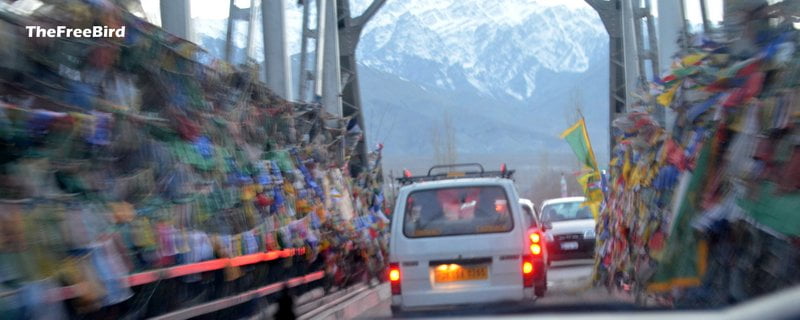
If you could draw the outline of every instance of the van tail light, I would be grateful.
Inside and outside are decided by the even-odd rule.
[[[523,287],[533,287],[534,283],[535,269],[532,256],[527,255],[522,258],[522,267]]]
[[[527,261],[523,263],[523,274],[529,274],[533,272],[533,266],[529,261],[528,263]]]
[[[401,295],[401,285],[400,287],[401,275],[399,265],[398,263],[390,263],[388,271],[388,277],[390,281],[392,295]]]
[[[537,232],[533,232],[529,234],[529,238],[531,242],[530,246],[530,250],[531,254],[538,256],[542,254],[542,249],[541,234]]]

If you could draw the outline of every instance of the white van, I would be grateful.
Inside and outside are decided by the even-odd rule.
[[[392,221],[389,254],[389,277],[392,294],[392,312],[437,306],[526,300],[533,298],[535,285],[542,296],[546,287],[544,263],[540,256],[544,250],[543,237],[537,231],[529,231],[530,220],[524,218],[518,194],[510,177],[513,171],[485,172],[481,165],[473,164],[481,171],[467,172],[451,172],[436,175],[431,172],[439,167],[431,168],[427,176],[412,177],[408,174],[399,181],[405,185],[399,191]]]

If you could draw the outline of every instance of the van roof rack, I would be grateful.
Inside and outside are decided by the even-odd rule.
[[[442,180],[466,178],[495,177],[510,179],[515,171],[513,170],[506,170],[506,164],[501,164],[501,170],[495,171],[485,171],[483,166],[478,163],[463,163],[461,164],[439,165],[431,167],[426,175],[422,176],[411,176],[409,171],[404,170],[404,176],[396,179],[398,182],[404,185],[420,182]],[[452,169],[460,167],[473,167],[479,170],[471,171],[455,171]],[[439,169],[446,169],[450,169],[445,172],[434,173]]]

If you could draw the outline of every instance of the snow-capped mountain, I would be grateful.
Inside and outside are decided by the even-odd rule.
[[[380,77],[381,81],[362,81],[362,94],[365,105],[369,139],[385,141],[387,146],[398,146],[402,152],[413,150],[420,154],[431,151],[414,136],[386,136],[384,114],[389,113],[410,132],[427,133],[441,123],[442,114],[448,113],[454,120],[459,151],[466,153],[551,152],[569,150],[557,135],[575,119],[575,103],[582,105],[598,155],[601,159],[607,148],[608,127],[608,37],[597,13],[582,0],[512,0],[494,1],[472,0],[389,0],[368,24],[362,35],[357,54],[361,72],[370,69],[361,78]],[[407,82],[410,86],[387,80],[389,74]],[[361,9],[372,0],[356,0]],[[388,88],[383,83],[393,83]]]
[[[361,64],[427,85],[442,88],[456,89],[454,74],[462,73],[473,87],[484,94],[497,97],[507,96],[522,101],[531,98],[537,86],[536,75],[542,68],[557,72],[585,72],[589,66],[590,55],[607,42],[607,35],[596,13],[580,1],[526,0],[485,1],[479,0],[444,0],[440,1],[418,0],[393,1],[389,0],[364,31],[359,47],[359,56]],[[419,63],[437,68],[414,68]]]
[[[441,124],[441,118],[446,112],[453,120],[459,153],[532,153],[570,150],[557,135],[574,120],[575,103],[582,103],[590,134],[600,159],[607,148],[608,127],[608,38],[597,14],[582,0],[389,0],[365,27],[357,52],[368,140],[370,144],[385,142],[387,154],[433,154],[430,142],[419,139]],[[195,25],[202,45],[221,57],[225,38],[225,20],[196,20]],[[290,55],[299,51],[302,9],[293,1],[286,1],[287,35]],[[373,0],[351,0],[351,10],[358,16]],[[241,23],[236,30],[237,46],[244,46],[247,31]],[[259,61],[262,46],[260,31],[256,28],[256,56]],[[236,61],[243,61],[243,52],[238,51]]]
[[[389,0],[368,24],[363,33],[358,52],[361,64],[431,86],[457,90],[453,73],[463,73],[469,84],[482,93],[493,96],[506,95],[521,101],[531,98],[536,88],[536,74],[543,68],[557,72],[584,72],[588,69],[589,55],[607,42],[607,36],[597,14],[581,0],[513,0],[494,1],[474,0]],[[294,1],[286,1],[287,37],[290,55],[299,53],[302,10]],[[225,20],[196,23],[197,33],[213,38],[225,39]],[[242,48],[246,41],[246,24],[239,21],[235,41]],[[351,5],[354,16],[360,14],[373,0],[353,0]],[[256,27],[255,52],[262,52],[261,29]],[[412,64],[420,62],[438,65],[433,69],[416,70]],[[256,60],[263,59],[257,53]]]

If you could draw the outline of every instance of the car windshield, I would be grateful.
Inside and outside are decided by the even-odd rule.
[[[760,298],[800,285],[800,0],[0,0],[0,312],[2,319],[187,318],[339,318],[366,319],[430,315],[431,308],[458,319],[496,314],[574,311],[561,305],[630,305],[639,310],[711,309],[755,302],[774,310]],[[726,313],[747,318],[800,318],[800,303],[793,315]],[[480,305],[457,315],[451,310]]]
[[[553,222],[573,220],[593,219],[591,211],[588,207],[582,205],[583,201],[575,201],[573,202],[555,203],[544,206],[542,213],[542,221],[547,222]]]
[[[475,234],[505,232],[512,231],[513,223],[507,195],[502,187],[491,187],[468,187],[448,188],[418,191],[413,192],[408,196],[405,212],[403,231],[406,236],[412,238]]]

